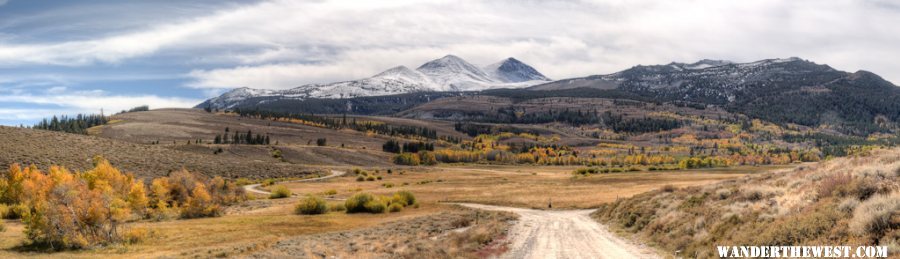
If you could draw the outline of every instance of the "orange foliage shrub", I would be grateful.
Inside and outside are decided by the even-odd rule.
[[[166,177],[153,180],[148,196],[144,182],[137,179],[130,173],[122,173],[103,158],[97,156],[94,160],[94,168],[84,173],[74,173],[62,167],[52,166],[47,174],[33,166],[22,168],[14,163],[0,180],[0,203],[22,208],[16,211],[25,223],[26,234],[30,240],[56,248],[81,248],[117,242],[127,241],[123,227],[126,223],[148,217],[174,214],[177,208],[182,217],[216,216],[221,213],[220,205],[227,205],[246,199],[242,189],[220,178],[213,178],[205,183],[192,174],[183,170]]]

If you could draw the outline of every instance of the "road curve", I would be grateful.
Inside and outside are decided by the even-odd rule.
[[[593,220],[589,215],[594,210],[537,210],[464,203],[457,204],[476,209],[511,212],[519,214],[520,218],[510,230],[508,237],[510,243],[508,252],[500,256],[500,258],[661,258],[655,252],[650,249],[623,239],[608,231],[606,227]]]
[[[331,170],[331,174],[327,176],[305,179],[285,181],[276,183],[280,183],[305,182],[319,181],[344,175],[346,173],[345,171]],[[252,184],[243,186],[244,190],[248,193],[252,193],[264,195],[269,195],[272,193],[259,188],[262,184]]]

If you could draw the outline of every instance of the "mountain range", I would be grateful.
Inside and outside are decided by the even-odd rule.
[[[240,88],[200,104],[198,108],[255,108],[295,112],[374,114],[389,115],[442,97],[480,95],[527,99],[554,97],[566,97],[626,99],[658,103],[672,103],[700,108],[712,106],[723,108],[730,112],[785,125],[792,124],[827,128],[840,133],[863,136],[878,132],[900,132],[900,88],[873,73],[865,71],[847,72],[799,58],[768,59],[745,63],[717,60],[702,60],[692,63],[673,63],[657,65],[639,65],[614,73],[551,81],[529,66],[512,58],[480,69],[454,56],[448,56],[424,64],[415,70],[402,67],[394,68],[367,79],[323,85],[309,85],[282,91],[263,90]]]
[[[512,57],[490,65],[480,68],[455,55],[449,55],[427,62],[414,70],[404,66],[394,67],[368,78],[356,80],[323,84],[309,84],[286,90],[275,90],[255,89],[246,87],[234,89],[218,97],[212,98],[197,106],[226,109],[241,106],[253,105],[248,100],[285,99],[299,99],[316,98],[337,99],[421,92],[446,92],[477,91],[500,88],[520,88],[550,82],[549,79],[532,67]]]

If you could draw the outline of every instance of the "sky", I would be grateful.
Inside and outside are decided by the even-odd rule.
[[[617,72],[634,66],[714,59],[748,62],[771,58],[798,57],[846,71],[868,70],[896,84],[900,81],[900,2],[889,0],[665,0],[632,0],[556,1],[552,0],[434,1],[392,0],[388,1],[264,0],[238,1],[216,0],[185,1],[181,0],[130,1],[124,0],[0,0],[0,125],[30,125],[44,117],[63,114],[113,112],[145,104],[155,108],[190,107],[235,87],[284,89],[310,83],[323,83],[364,78],[398,65],[413,67],[451,53],[477,65],[487,65],[511,56],[529,64],[550,78],[559,79]]]

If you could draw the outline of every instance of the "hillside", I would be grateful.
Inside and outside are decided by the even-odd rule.
[[[633,233],[636,237],[669,253],[692,258],[716,258],[715,245],[821,245],[825,244],[856,245],[876,245],[889,246],[891,256],[900,252],[900,150],[877,150],[872,156],[843,158],[816,164],[809,164],[793,170],[771,172],[699,187],[677,188],[669,187],[624,199],[602,206],[593,215],[597,220],[627,233]]]
[[[263,161],[239,160],[207,154],[175,150],[161,146],[134,143],[98,137],[48,131],[5,127],[0,127],[0,137],[4,143],[0,147],[0,164],[7,165],[17,163],[25,165],[34,164],[41,168],[46,168],[52,165],[62,165],[74,170],[86,170],[92,167],[92,158],[97,155],[101,155],[124,170],[148,179],[167,175],[171,171],[178,170],[182,168],[208,175],[217,175],[234,178],[241,177],[257,178],[266,177],[300,177],[317,171],[312,168],[284,163],[274,163]]]
[[[875,132],[897,132],[897,123],[900,118],[900,88],[872,73],[864,71],[852,73],[837,70],[828,66],[797,58],[782,59],[770,59],[747,63],[704,60],[692,64],[674,63],[663,65],[637,66],[617,73],[561,80],[528,88],[532,90],[556,90],[580,88],[613,89],[638,95],[659,102],[673,102],[677,101],[719,106],[729,111],[782,124],[792,123],[808,126],[829,128],[853,135],[865,135]]]
[[[150,111],[120,114],[112,117],[115,122],[95,129],[101,137],[131,142],[144,145],[152,143],[172,149],[205,155],[212,155],[219,147],[224,151],[214,156],[223,159],[237,161],[254,161],[278,164],[282,161],[273,157],[272,152],[277,149],[282,155],[283,162],[315,166],[325,165],[334,166],[366,166],[389,165],[390,158],[380,150],[386,138],[370,137],[364,133],[346,130],[336,130],[288,122],[245,118],[232,115],[209,113],[195,109],[162,109]],[[213,143],[216,136],[243,134],[249,131],[254,135],[269,137],[271,145],[247,145],[217,144]],[[317,139],[326,139],[327,144],[323,146],[316,146]]]

